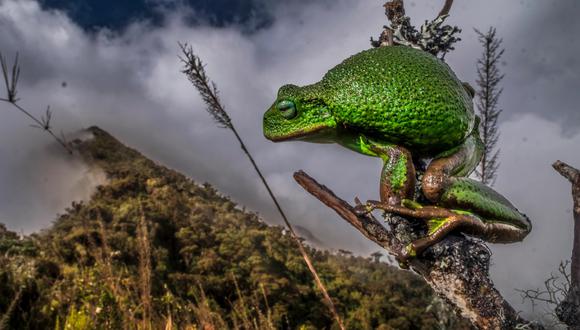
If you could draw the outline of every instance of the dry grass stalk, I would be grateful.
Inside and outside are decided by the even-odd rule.
[[[241,306],[241,312],[239,312],[237,308],[234,308],[234,311],[241,316],[242,322],[243,322],[243,326],[247,328],[251,325],[250,319],[247,312],[248,310],[243,296],[240,289],[236,278],[234,274],[232,272],[232,277]]]
[[[112,252],[108,244],[108,237],[106,231],[106,227],[102,218],[99,214],[97,217],[98,232],[102,243],[98,246],[89,232],[86,222],[83,222],[91,254],[95,260],[99,270],[99,272],[105,275],[105,283],[115,299],[123,316],[122,320],[124,329],[129,329],[131,324],[134,324],[135,318],[132,311],[129,307],[130,295],[121,284],[122,280],[121,276],[116,274],[113,268],[112,256]]]
[[[201,284],[198,285],[199,291],[199,296],[195,296],[196,305],[192,307],[196,319],[198,323],[196,328],[204,330],[227,329],[227,325],[225,321],[224,321],[219,314],[212,311],[209,300],[206,295]]]
[[[13,298],[8,308],[4,314],[0,319],[0,330],[7,330],[10,324],[9,324],[12,317],[15,312],[17,307],[19,304],[23,294],[25,287],[23,284]]]
[[[210,80],[207,75],[202,61],[193,51],[192,47],[185,44],[179,44],[184,57],[180,57],[184,65],[183,72],[198,91],[206,104],[208,113],[213,117],[220,127],[229,129],[233,132],[243,151],[250,161],[253,167],[271,198],[297,246],[309,270],[313,275],[316,285],[322,293],[324,301],[340,328],[344,330],[345,328],[333,302],[326,288],[322,282],[305,248],[296,232],[283,211],[278,201],[242,139],[239,135],[219,98],[219,92],[215,83]]]
[[[139,288],[142,308],[143,309],[142,324],[143,329],[152,329],[152,314],[151,291],[151,247],[149,239],[149,233],[147,223],[143,209],[143,206],[140,202],[139,211],[139,219],[137,231],[138,251],[139,284]]]
[[[9,70],[7,62],[1,52],[0,55],[0,65],[4,80],[6,91],[6,98],[0,98],[0,101],[7,102],[13,106],[28,117],[33,121],[32,127],[40,129],[44,131],[54,138],[69,154],[73,154],[73,150],[66,141],[63,133],[61,131],[60,136],[56,135],[51,127],[52,113],[49,105],[47,108],[44,115],[39,118],[35,116],[30,112],[22,107],[18,103],[19,99],[17,97],[17,85],[20,75],[20,69],[18,55],[17,53],[11,70]]]

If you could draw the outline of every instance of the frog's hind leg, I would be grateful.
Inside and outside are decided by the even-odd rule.
[[[422,206],[415,204],[400,206],[373,201],[369,201],[366,207],[367,212],[373,209],[379,209],[404,216],[427,220],[428,232],[427,236],[418,239],[408,244],[402,257],[405,259],[421,254],[426,249],[440,241],[453,231],[459,231],[472,236],[481,238],[488,242],[497,243],[509,243],[521,241],[529,232],[531,227],[520,228],[513,225],[489,219],[483,219],[478,215],[468,212],[443,208],[435,206]]]
[[[447,235],[453,231],[459,231],[472,236],[480,238],[488,242],[495,243],[509,243],[518,242],[524,239],[530,231],[530,228],[520,228],[504,223],[488,220],[484,220],[473,214],[462,213],[458,214],[452,214],[445,218],[434,218],[427,221],[429,230],[428,235],[414,241],[407,246],[404,252],[404,257],[412,257],[421,253],[429,247],[444,239]]]
[[[483,147],[476,128],[462,145],[449,152],[443,154],[434,159],[427,168],[422,180],[422,189],[425,197],[435,204],[446,208],[463,210],[472,212],[485,219],[497,219],[497,221],[524,229],[528,229],[531,225],[526,216],[522,214],[503,196],[484,184],[466,177],[471,173],[480,161]]]

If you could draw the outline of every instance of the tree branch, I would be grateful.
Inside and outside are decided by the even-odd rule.
[[[569,181],[572,185],[572,190],[574,221],[574,236],[571,263],[571,267],[570,288],[567,293],[565,299],[560,303],[556,309],[556,314],[561,321],[573,329],[580,329],[580,170],[558,160],[552,165],[555,170]]]
[[[370,214],[360,216],[355,213],[354,207],[338,197],[329,189],[325,186],[318,184],[316,181],[303,171],[297,171],[294,175],[295,180],[306,190],[330,208],[334,210],[344,219],[358,230],[366,237],[387,250],[397,257],[401,256],[400,252],[404,247],[400,241],[390,233],[386,229],[377,219]]]
[[[578,180],[580,180],[580,171],[563,162],[559,160],[557,160],[552,166],[556,171],[568,180],[574,185],[579,185]]]
[[[574,239],[571,263],[571,286],[575,288],[580,288],[580,171],[563,162],[558,160],[553,165],[554,169],[572,183],[572,193],[574,212]]]
[[[441,242],[426,250],[420,257],[411,259],[408,265],[425,280],[435,292],[453,306],[456,312],[470,321],[479,329],[514,329],[527,327],[527,329],[544,329],[541,325],[534,324],[522,319],[496,289],[489,277],[490,252],[482,242],[459,236],[452,235]],[[334,210],[345,220],[358,230],[367,238],[385,249],[396,258],[400,256],[404,246],[412,240],[424,234],[425,227],[421,222],[389,214],[385,218],[389,226],[389,230],[371,215],[358,216],[354,211],[354,207],[338,197],[329,189],[319,183],[302,171],[294,173],[295,180],[307,191],[326,205]]]

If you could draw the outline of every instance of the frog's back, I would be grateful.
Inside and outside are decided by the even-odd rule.
[[[326,100],[338,122],[347,127],[379,137],[393,143],[404,145],[414,151],[432,153],[448,149],[461,143],[470,132],[474,123],[472,100],[459,80],[445,63],[426,52],[402,46],[382,47],[364,51],[349,58],[328,72],[319,84],[325,92]]]

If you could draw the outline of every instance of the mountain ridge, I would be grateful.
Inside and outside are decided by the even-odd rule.
[[[208,184],[198,184],[184,175],[154,162],[135,150],[127,147],[99,127],[92,127],[72,142],[80,155],[89,165],[101,168],[107,176],[107,182],[97,187],[90,200],[73,203],[48,229],[22,238],[0,226],[0,328],[45,328],[47,324],[56,329],[114,328],[174,328],[301,329],[329,329],[335,326],[294,243],[281,226],[268,226],[256,213],[247,212]],[[344,254],[338,255],[306,247],[349,329],[433,329],[445,322],[451,322],[459,329],[466,325],[449,314],[427,285],[418,277],[378,261],[377,254],[372,259]]]

